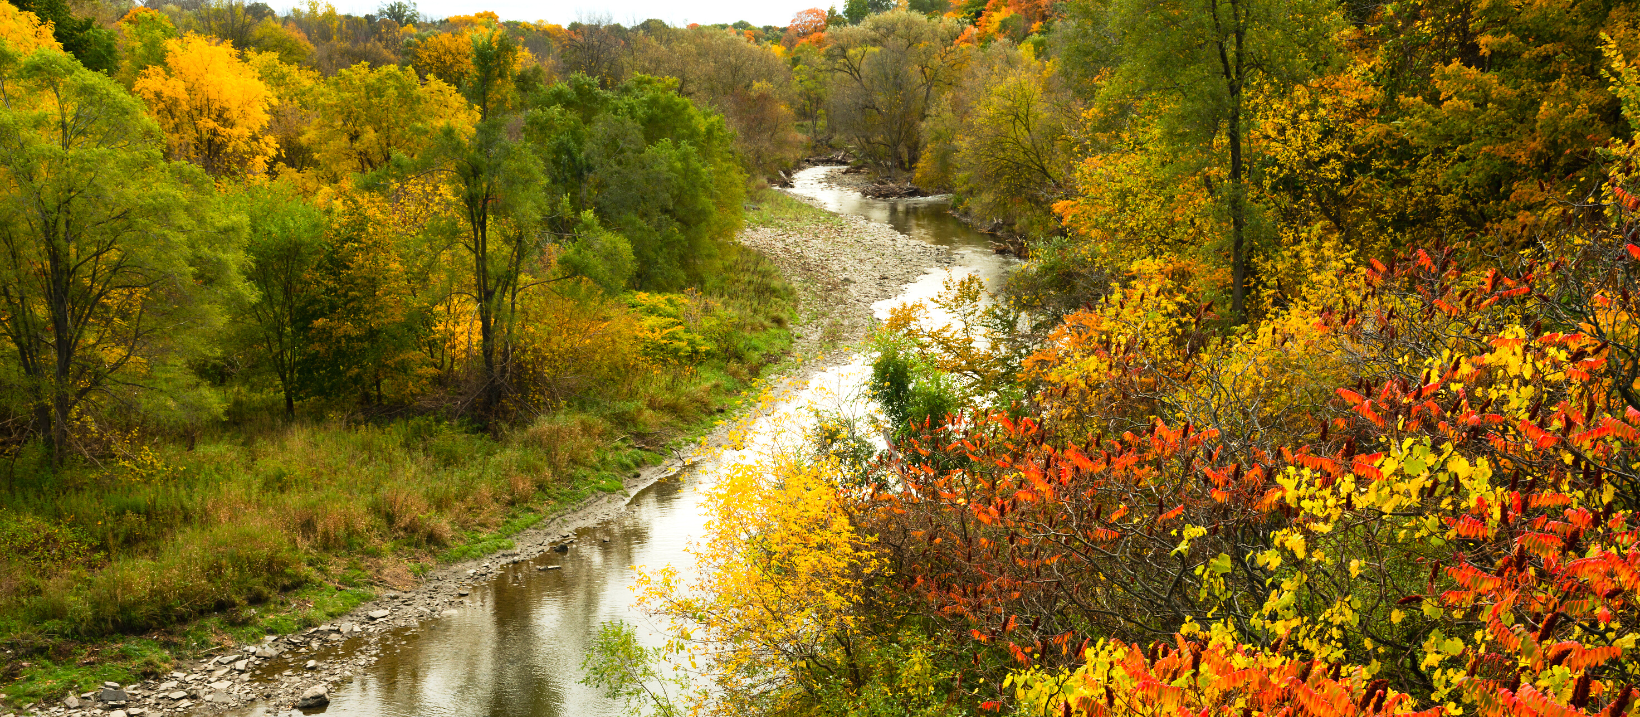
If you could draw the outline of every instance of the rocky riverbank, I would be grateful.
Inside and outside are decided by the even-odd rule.
[[[329,623],[290,635],[268,636],[258,643],[221,647],[174,665],[170,673],[135,684],[106,684],[103,688],[36,706],[26,714],[74,717],[146,717],[177,714],[212,714],[233,711],[284,715],[294,708],[318,708],[328,703],[328,693],[374,663],[383,649],[423,622],[456,615],[482,586],[520,568],[559,569],[553,557],[576,549],[575,531],[619,516],[631,495],[684,469],[685,457],[678,455],[627,480],[625,495],[601,494],[514,537],[514,549],[432,570],[413,589],[386,592]],[[793,368],[799,378],[848,358],[842,346],[862,337],[873,322],[871,304],[894,295],[930,269],[952,263],[951,251],[909,239],[888,227],[858,218],[833,215],[810,206],[801,220],[747,227],[740,242],[770,257],[801,294],[803,322],[797,325],[794,352],[805,359]]]
[[[874,321],[871,305],[899,294],[902,287],[935,268],[952,264],[955,255],[948,249],[913,240],[887,226],[858,217],[829,215],[829,220],[790,227],[750,227],[741,234],[741,242],[771,258],[793,285],[801,287],[802,313],[807,319],[797,330],[793,349],[799,356],[812,357],[863,337]],[[826,368],[832,361],[806,361],[798,376]]]

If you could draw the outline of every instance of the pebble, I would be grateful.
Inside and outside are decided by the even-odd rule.
[[[380,620],[389,617],[390,611],[385,609],[378,609],[368,613],[368,616],[373,620]]]

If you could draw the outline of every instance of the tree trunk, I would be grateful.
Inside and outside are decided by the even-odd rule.
[[[1231,157],[1230,178],[1230,208],[1232,227],[1232,257],[1233,305],[1232,310],[1235,323],[1241,324],[1247,321],[1246,300],[1248,265],[1247,248],[1245,244],[1246,217],[1239,98],[1232,98],[1232,108],[1229,121],[1229,141]]]

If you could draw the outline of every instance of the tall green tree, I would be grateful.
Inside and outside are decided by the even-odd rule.
[[[295,416],[295,400],[300,390],[298,372],[308,348],[308,330],[313,311],[315,284],[313,270],[325,255],[326,220],[322,212],[302,200],[285,184],[249,188],[240,199],[251,227],[246,247],[249,260],[245,273],[257,297],[246,305],[243,326],[262,363],[273,372],[281,390],[286,417]]]
[[[208,222],[220,214],[208,206],[212,185],[196,167],[164,160],[165,138],[140,103],[105,75],[89,70],[65,54],[43,49],[25,58],[0,42],[0,175],[7,191],[0,193],[0,332],[12,351],[36,433],[49,439],[55,461],[60,462],[69,446],[71,426],[89,401],[101,406],[159,398],[174,411],[190,403],[188,362],[208,352],[207,339],[222,325],[224,303],[242,294],[240,240],[242,225]]]
[[[452,165],[465,228],[462,245],[471,263],[471,297],[475,303],[480,335],[481,374],[475,403],[481,417],[494,418],[507,392],[510,362],[512,317],[525,273],[544,245],[539,225],[543,202],[540,162],[528,144],[514,137],[519,114],[514,103],[514,78],[518,48],[507,32],[499,31],[475,35],[472,41],[473,68],[460,89],[480,114],[478,125],[470,139],[463,139],[452,129],[445,130],[446,142],[455,148]]]
[[[1179,157],[1209,163],[1223,170],[1225,185],[1217,190],[1228,218],[1232,279],[1232,309],[1237,321],[1245,321],[1250,262],[1247,141],[1250,96],[1262,87],[1266,97],[1304,80],[1332,61],[1331,39],[1344,22],[1337,3],[1329,0],[1174,0],[1163,4],[1141,0],[1110,0],[1104,37],[1116,37],[1117,74],[1106,101],[1147,105],[1163,125],[1163,135],[1179,141]]]

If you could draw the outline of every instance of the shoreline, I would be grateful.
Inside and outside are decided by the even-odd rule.
[[[290,634],[266,636],[258,643],[213,648],[174,664],[170,674],[128,685],[112,686],[54,703],[39,704],[21,714],[144,717],[167,714],[284,713],[307,700],[315,710],[328,702],[328,693],[374,663],[384,645],[396,632],[452,613],[480,586],[497,577],[506,566],[573,548],[576,531],[618,517],[636,497],[659,482],[682,474],[701,450],[720,443],[735,426],[733,420],[623,482],[623,492],[595,494],[509,537],[514,547],[434,568],[405,590],[388,589],[325,624]],[[817,372],[853,359],[856,346],[874,322],[871,304],[896,295],[905,284],[953,262],[952,251],[913,240],[886,226],[861,218],[825,212],[825,219],[796,227],[747,226],[737,241],[771,259],[799,293],[801,322],[794,326],[793,361],[764,377],[765,381],[805,382]],[[334,647],[342,658],[321,662],[315,657]],[[805,198],[783,191],[784,196],[824,212]]]

